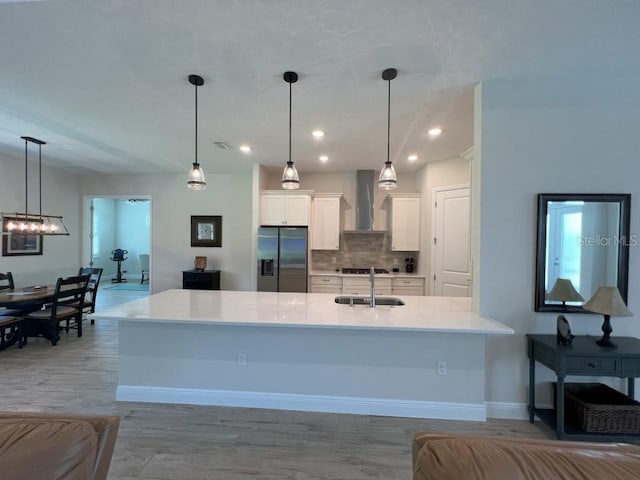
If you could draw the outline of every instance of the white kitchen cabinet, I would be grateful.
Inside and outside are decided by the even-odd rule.
[[[348,295],[369,296],[371,292],[371,286],[368,274],[363,276],[353,277],[343,277],[343,288],[342,293]],[[375,277],[375,295],[390,295],[392,290],[391,283],[391,278],[385,278]]]
[[[283,193],[279,191],[273,192],[261,192],[260,201],[260,224],[264,226],[275,226],[279,225],[290,226],[307,226],[309,223],[310,195],[307,193]]]
[[[425,279],[422,277],[394,277],[392,280],[392,294],[397,295],[420,296],[424,295],[424,291]]]
[[[408,251],[415,252],[420,250],[420,228],[421,222],[420,211],[421,199],[420,194],[391,194],[387,196],[390,203],[389,228],[391,235],[391,251]]]
[[[338,295],[342,293],[342,278],[338,275],[333,276],[331,275],[310,275],[310,293],[325,293],[336,294]]]
[[[340,243],[339,243],[341,219],[340,203],[342,194],[316,194],[313,199],[313,203],[311,229],[311,250],[339,250]]]

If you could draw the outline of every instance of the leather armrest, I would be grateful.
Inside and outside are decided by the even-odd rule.
[[[69,415],[54,413],[9,412],[0,412],[0,420],[23,419],[62,420],[78,420],[86,422],[92,427],[96,434],[97,438],[96,454],[93,469],[93,476],[94,480],[106,480],[118,433],[120,418],[116,416],[94,415],[96,416],[82,415]]]
[[[640,447],[633,445],[610,443],[595,443],[549,440],[539,440],[422,433],[416,433],[412,445],[413,475],[414,480],[466,480],[470,479],[479,480],[535,480],[539,479],[552,480],[604,480],[608,479],[623,480],[635,480],[640,478]]]

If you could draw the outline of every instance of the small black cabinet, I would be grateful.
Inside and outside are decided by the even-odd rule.
[[[220,290],[220,270],[207,270],[201,271],[192,269],[192,270],[183,271],[183,289],[217,290]]]

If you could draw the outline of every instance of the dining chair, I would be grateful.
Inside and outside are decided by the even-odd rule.
[[[90,277],[86,295],[81,309],[83,313],[90,314],[95,313],[95,308],[98,289],[101,278],[103,272],[102,268],[81,267],[78,272],[78,276],[85,275],[89,275]],[[66,331],[68,332],[69,328],[69,322],[67,319]],[[95,324],[95,319],[91,318],[90,324]]]
[[[0,350],[7,348],[17,340],[20,349],[23,345],[23,330],[22,332],[23,318],[21,310],[9,309],[0,306]],[[15,288],[13,277],[11,272],[0,273],[0,291],[11,290]]]
[[[0,350],[3,350],[17,341],[19,349],[23,347],[24,334],[23,333],[23,317],[7,316],[0,316]]]
[[[0,273],[0,291],[3,290],[13,290],[15,287],[13,277],[11,272],[6,272],[8,273]]]
[[[12,272],[8,272],[6,273],[0,273],[0,291],[10,290],[14,290],[15,288]],[[9,309],[5,307],[0,307],[0,320],[6,320],[5,316],[22,316],[22,310]]]
[[[140,282],[142,285],[145,280],[145,274],[147,282],[149,279],[150,270],[149,261],[149,254],[140,254],[139,257],[140,266],[141,270],[141,280]]]
[[[52,347],[57,345],[60,322],[70,319],[74,319],[77,325],[78,337],[82,337],[82,308],[78,307],[83,305],[89,282],[90,275],[82,275],[64,278],[58,278],[51,304],[47,305],[45,309],[28,313],[25,317],[25,319],[48,324],[48,330],[43,330],[42,334],[46,337],[50,336]]]

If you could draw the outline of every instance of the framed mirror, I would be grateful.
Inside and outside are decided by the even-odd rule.
[[[589,299],[601,285],[616,285],[627,304],[629,244],[634,240],[630,236],[630,194],[538,194],[535,300],[535,311],[550,312],[586,312],[581,305]],[[549,293],[557,283],[557,279],[564,279],[559,283],[567,285],[567,279],[585,301],[562,301],[548,299]]]

